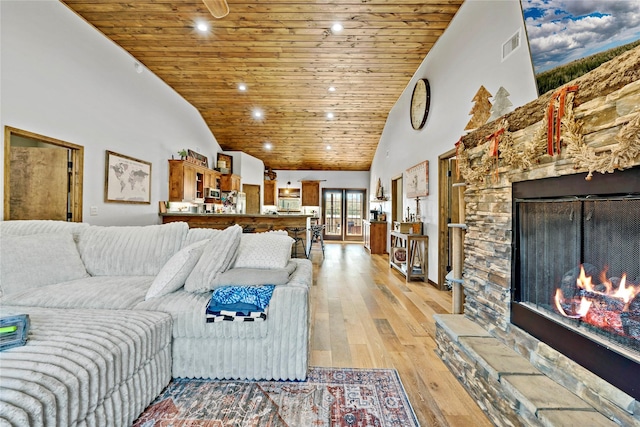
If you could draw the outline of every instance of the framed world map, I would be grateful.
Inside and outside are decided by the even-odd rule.
[[[122,203],[127,203],[150,204],[151,180],[151,163],[106,150],[105,167],[105,202]]]
[[[428,173],[429,175],[428,161],[424,161],[406,170],[404,176],[405,196],[410,199],[420,197],[424,197],[428,195]]]

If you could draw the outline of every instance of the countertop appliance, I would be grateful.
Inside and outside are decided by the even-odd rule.
[[[211,188],[208,187],[204,189],[204,198],[219,199],[221,198],[221,193],[219,189]]]

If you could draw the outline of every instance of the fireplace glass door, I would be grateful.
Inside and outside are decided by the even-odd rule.
[[[517,203],[520,282],[520,302],[543,312],[556,320],[615,342],[640,354],[640,296],[637,297],[640,281],[640,200],[634,198],[578,199],[567,199],[522,201]]]

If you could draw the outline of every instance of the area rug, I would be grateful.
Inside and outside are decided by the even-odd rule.
[[[186,427],[242,427],[246,426],[263,427],[312,427],[333,426],[337,427],[392,426],[410,427],[419,425],[396,370],[390,369],[339,369],[311,367],[307,380],[298,382],[270,381],[231,381],[174,379],[163,392],[134,423],[134,427],[156,427],[163,426]]]

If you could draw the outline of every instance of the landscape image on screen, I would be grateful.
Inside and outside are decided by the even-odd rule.
[[[623,52],[640,44],[640,1],[630,0],[613,1],[609,0],[521,0],[527,35],[538,86],[538,92],[542,94],[582,75]]]

